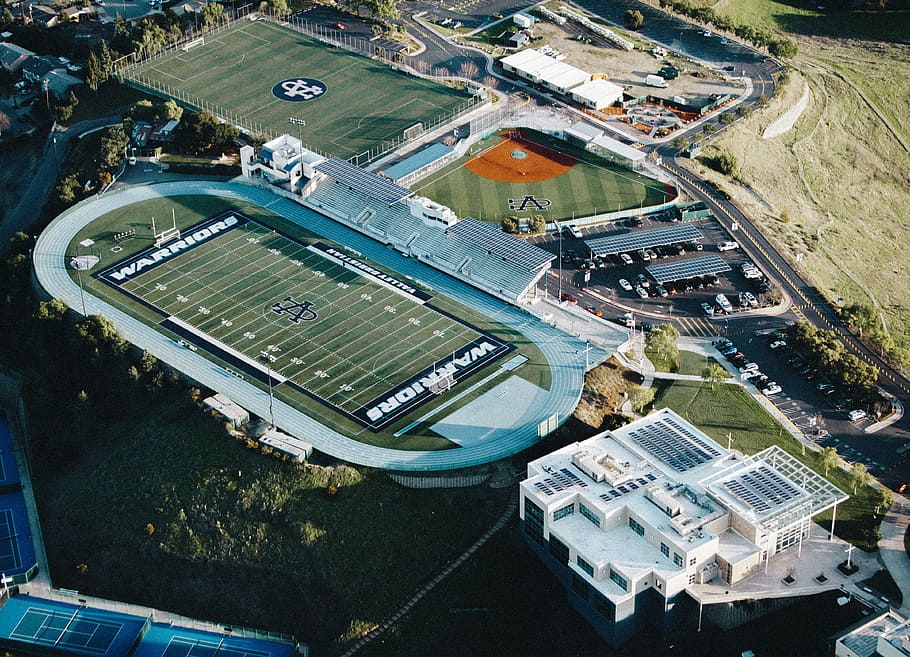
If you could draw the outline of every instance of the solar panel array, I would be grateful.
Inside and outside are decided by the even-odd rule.
[[[639,231],[585,240],[585,244],[594,254],[602,256],[634,251],[641,249],[697,240],[703,237],[701,232],[689,224],[682,224],[673,226]]]
[[[646,486],[658,478],[655,474],[648,472],[642,477],[627,482],[614,488],[612,488],[603,493],[599,494],[599,498],[605,503],[609,503],[625,494],[629,493],[641,487]]]
[[[339,183],[346,185],[359,192],[389,204],[402,200],[411,194],[410,190],[391,181],[368,172],[344,160],[337,158],[330,158],[315,166],[316,170],[330,177]]]
[[[707,255],[685,260],[648,266],[644,267],[649,275],[659,283],[667,282],[730,271],[731,267],[718,255]]]
[[[488,252],[525,267],[530,271],[535,271],[554,259],[555,255],[524,241],[502,232],[498,226],[480,221],[467,216],[448,228],[445,233],[456,236],[473,243],[487,250]]]
[[[713,445],[677,422],[672,417],[663,417],[653,423],[644,425],[629,432],[629,436],[638,444],[677,472],[684,472],[708,462],[721,455],[721,451]]]
[[[534,483],[535,487],[549,497],[558,492],[574,488],[587,488],[588,484],[572,471],[566,468],[562,468],[558,471],[550,471],[548,476]]]
[[[800,497],[805,493],[774,470],[766,465],[761,465],[723,483],[724,487],[737,498],[758,513],[763,513]]]

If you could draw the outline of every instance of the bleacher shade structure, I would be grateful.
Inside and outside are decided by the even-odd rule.
[[[631,232],[585,240],[585,244],[593,254],[602,256],[634,251],[641,249],[686,242],[702,239],[702,233],[690,225],[679,225],[669,227]]]
[[[359,192],[387,204],[402,200],[411,194],[409,190],[387,179],[372,174],[344,160],[337,158],[330,158],[317,165],[315,169],[339,182],[343,182]]]
[[[302,190],[304,204],[372,238],[487,292],[520,303],[546,272],[555,255],[502,232],[498,227],[470,218],[465,218],[447,226],[443,223],[431,224],[414,215],[403,199],[408,191],[344,161],[343,166],[317,167],[317,176]],[[371,193],[388,189],[388,185],[403,190],[404,194],[388,192],[378,198]],[[366,181],[370,178],[381,181],[375,185]],[[393,203],[386,202],[394,196],[399,196]]]

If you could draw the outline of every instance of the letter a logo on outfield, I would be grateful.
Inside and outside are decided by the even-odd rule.
[[[542,211],[551,205],[551,200],[543,198],[539,199],[532,195],[525,195],[523,198],[519,199],[508,198],[509,209],[512,211],[524,211],[530,209],[534,209]]]
[[[312,309],[314,304],[310,300],[299,302],[290,297],[285,297],[283,301],[273,303],[271,307],[272,311],[279,315],[286,315],[289,320],[294,323],[298,323],[301,321],[315,321],[318,317],[317,313]]]

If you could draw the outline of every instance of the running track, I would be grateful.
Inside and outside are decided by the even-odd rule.
[[[203,194],[219,196],[262,206],[326,238],[360,251],[365,257],[402,274],[410,276],[484,314],[518,330],[537,343],[551,367],[551,388],[523,416],[515,418],[512,428],[493,430],[484,440],[473,446],[439,451],[405,451],[367,445],[336,432],[278,399],[273,406],[277,427],[314,445],[316,449],[339,459],[371,467],[404,471],[436,471],[474,466],[510,456],[536,443],[539,422],[555,413],[561,422],[573,412],[581,393],[585,368],[585,343],[543,323],[537,317],[502,302],[416,260],[404,258],[380,244],[267,189],[244,184],[196,181],[163,183],[126,189],[85,200],[59,215],[39,237],[32,256],[38,281],[51,297],[62,299],[74,311],[83,308],[78,284],[68,274],[66,263],[67,250],[76,233],[97,217],[129,204],[160,197]],[[99,299],[85,293],[85,312],[109,317],[125,339],[207,387],[224,394],[260,417],[268,417],[268,393],[234,376],[202,356],[177,345],[174,340]],[[603,360],[594,355],[592,362]]]

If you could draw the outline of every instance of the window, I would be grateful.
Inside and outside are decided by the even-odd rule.
[[[694,566],[696,563],[696,557],[694,556],[690,558],[689,562],[689,566]]]
[[[542,546],[544,541],[543,534],[543,512],[541,508],[525,497],[525,511],[524,528],[527,536]]]
[[[689,575],[688,581],[689,585],[694,585],[696,582],[696,574],[692,573],[694,574]]]
[[[576,572],[572,572],[572,590],[578,595],[586,601],[588,598],[588,586],[584,579],[580,577]]]
[[[557,521],[561,519],[574,513],[574,503],[573,503],[556,510],[553,514],[553,520]]]
[[[675,565],[679,567],[682,567],[684,563],[683,557],[677,553],[674,552],[673,559]]]
[[[669,558],[670,553],[669,548],[666,544],[662,543],[661,542],[660,547],[661,552],[664,556]]]
[[[637,521],[631,517],[629,519],[629,526],[640,536],[644,536],[644,527]]]
[[[600,520],[596,514],[589,509],[583,504],[579,504],[579,510],[582,515],[593,524],[598,527],[602,526]]]
[[[593,578],[594,574],[593,566],[581,557],[577,555],[576,560],[579,567],[591,577]]]
[[[610,573],[610,579],[614,582],[624,591],[628,591],[628,584],[627,580],[618,573],[611,568]]]
[[[560,540],[551,534],[549,541],[549,551],[552,556],[563,565],[567,565],[569,561],[569,548]]]
[[[613,620],[613,604],[601,595],[595,595],[593,602],[594,610],[609,620]]]

